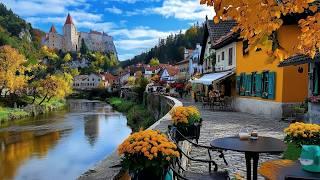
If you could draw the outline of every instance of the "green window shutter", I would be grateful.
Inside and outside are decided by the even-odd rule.
[[[313,95],[318,95],[319,93],[319,87],[318,89],[319,85],[319,72],[318,74],[319,70],[319,65],[317,64],[315,64],[314,73],[314,80],[313,87],[314,85],[313,90]]]
[[[240,85],[241,81],[241,76],[236,76],[236,91],[239,96],[240,94],[240,89],[241,83]]]
[[[257,97],[261,97],[262,95],[262,74],[256,74],[256,92],[255,96]]]
[[[275,87],[276,81],[275,83],[276,79],[276,73],[274,72],[269,72],[268,81],[268,99],[275,99]]]
[[[252,75],[250,74],[248,75],[247,76],[247,85],[246,94],[247,96],[251,96],[251,88],[252,84],[251,79],[252,81]]]
[[[243,96],[245,95],[245,74],[243,73],[241,73],[241,77],[240,90],[240,95]]]

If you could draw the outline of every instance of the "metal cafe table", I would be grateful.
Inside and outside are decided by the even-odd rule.
[[[259,174],[260,174],[267,179],[278,180],[287,180],[293,179],[298,180],[296,179],[315,180],[320,180],[320,173],[312,172],[310,172],[303,170],[301,165],[299,161],[285,160],[270,160],[272,161],[267,161],[261,164],[260,168],[259,169]]]
[[[275,138],[259,136],[257,140],[240,140],[239,136],[235,136],[233,137],[228,137],[220,138],[213,140],[210,144],[213,148],[217,148],[218,149],[236,151],[245,153],[247,176],[247,180],[251,180],[251,175],[252,177],[251,170],[252,166],[251,165],[251,158],[253,161],[253,180],[257,180],[257,171],[259,158],[259,154],[262,153],[281,153],[286,150],[286,146],[283,141]]]

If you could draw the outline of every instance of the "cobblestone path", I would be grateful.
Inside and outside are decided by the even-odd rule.
[[[236,112],[224,112],[214,111],[201,107],[203,106],[199,103],[196,104],[190,100],[180,99],[185,106],[191,105],[195,105],[200,109],[203,120],[203,125],[201,128],[201,135],[199,140],[199,144],[209,145],[211,140],[216,138],[237,135],[242,127],[246,127],[250,129],[254,128],[258,130],[259,135],[273,137],[283,139],[284,137],[283,129],[288,126],[288,123],[282,122],[272,119],[256,115],[246,113]],[[218,156],[213,157],[219,166],[219,170],[229,170],[231,178],[237,173],[246,178],[246,170],[244,154],[232,151],[226,151],[224,154],[229,164],[227,167]],[[208,165],[203,163],[190,162],[188,168],[189,171],[198,172],[208,172]],[[208,155],[206,150],[198,148],[192,148],[191,152],[191,156],[194,157],[208,159]],[[270,159],[279,159],[280,155],[260,154],[260,158],[259,163],[263,162]],[[261,176],[259,179],[263,179]]]

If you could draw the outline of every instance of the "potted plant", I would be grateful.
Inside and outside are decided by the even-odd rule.
[[[191,106],[186,107],[180,106],[179,107],[175,107],[171,112],[172,120],[173,120],[173,124],[177,129],[180,133],[177,133],[176,136],[177,140],[184,140],[184,139],[180,134],[181,132],[181,134],[189,139],[196,139],[196,141],[198,141],[200,134],[200,129],[202,120],[200,114],[199,110],[195,107]]]
[[[165,176],[168,171],[169,165],[172,158],[179,157],[179,153],[176,146],[173,142],[169,141],[167,137],[159,131],[151,130],[146,130],[144,131],[136,132],[131,135],[118,147],[118,151],[119,155],[122,155],[122,159],[121,164],[124,170],[128,170],[131,175],[133,179],[138,180],[150,179],[155,180],[162,180]]]
[[[292,124],[287,128],[284,131],[286,135],[285,140],[284,138],[285,141],[288,145],[287,151],[285,152],[284,156],[286,159],[297,160],[300,156],[302,145],[320,145],[320,125],[314,124],[310,124],[299,122],[297,122]]]

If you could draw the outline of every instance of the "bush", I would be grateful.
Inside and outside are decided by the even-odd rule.
[[[140,128],[145,129],[152,125],[155,121],[155,120],[152,115],[147,109],[146,107],[140,104],[137,104],[131,101],[127,101],[120,98],[113,97],[108,100],[109,104],[114,107],[118,111],[126,113],[128,122],[127,123],[132,129],[135,132],[140,130]]]
[[[155,120],[150,112],[146,110],[145,106],[141,105],[134,105],[129,111],[127,115],[128,123],[129,126],[132,127],[133,131],[139,131],[140,128],[145,129],[152,125],[155,121]]]

